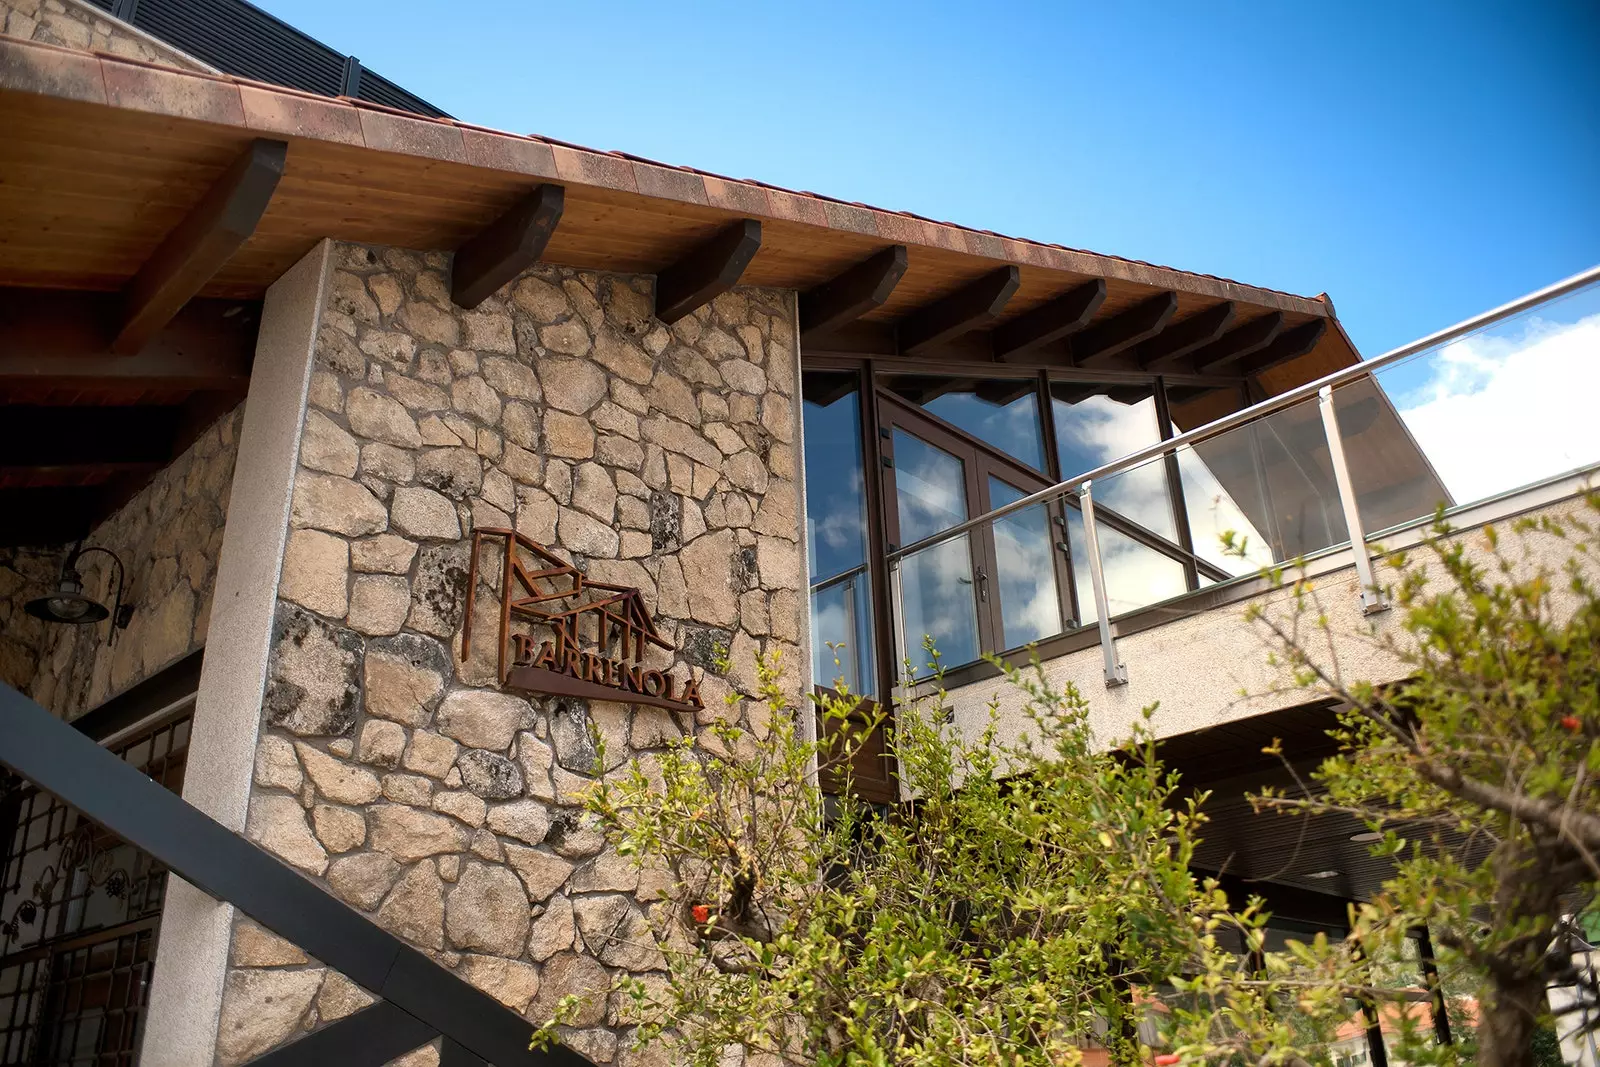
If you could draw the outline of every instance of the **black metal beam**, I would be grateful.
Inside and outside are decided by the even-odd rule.
[[[51,390],[93,389],[134,392],[146,390],[227,390],[242,395],[248,384],[261,308],[259,301],[200,298],[192,300],[135,355],[113,355],[106,344],[122,307],[117,294],[0,287],[0,395],[18,392],[42,395]]]
[[[885,303],[905,273],[908,265],[908,251],[904,245],[895,245],[882,250],[830,280],[802,294],[799,299],[799,321],[802,336],[829,330],[854,320]]]
[[[389,1001],[379,1001],[297,1040],[247,1061],[248,1067],[380,1067],[432,1040],[437,1032]]]
[[[542,184],[456,250],[452,268],[452,301],[470,310],[538,261],[560,221],[564,210],[564,188],[558,185]]]
[[[1242,361],[1237,369],[1242,376],[1257,375],[1312,350],[1327,330],[1327,319],[1316,319],[1281,332],[1273,342]]]
[[[1136,360],[1141,369],[1151,371],[1164,369],[1176,365],[1181,357],[1220,338],[1231,325],[1236,316],[1236,306],[1230,302],[1226,302],[1197,313],[1171,326],[1163,332],[1138,346]]]
[[[1017,266],[1008,266],[993,271],[967,284],[942,299],[918,309],[902,320],[897,327],[898,348],[902,354],[914,355],[994,321],[1021,284]]]
[[[219,270],[254,232],[284,172],[287,148],[286,142],[261,138],[254,140],[214,184],[187,217],[172,230],[123,290],[124,311],[110,350],[123,356],[139,352]]]
[[[526,1020],[343,903],[249,841],[227,829],[12,688],[0,684],[0,763],[81,811],[88,818],[147,853],[213,898],[229,902],[261,925],[463,1047],[474,1056],[500,1067],[589,1067],[588,1059],[564,1046],[536,1052],[528,1049],[531,1027]]]
[[[1271,312],[1234,329],[1217,340],[1198,349],[1192,355],[1192,367],[1195,373],[1208,373],[1258,351],[1273,341],[1282,328],[1283,316],[1281,312]]]
[[[1114,363],[1114,357],[1128,348],[1154,337],[1166,328],[1178,308],[1176,293],[1166,292],[1147,299],[1120,313],[1073,336],[1070,341],[1073,364],[1080,367],[1104,367]]]
[[[1104,301],[1107,291],[1104,279],[1096,279],[1072,289],[1048,302],[996,327],[993,340],[995,357],[1012,362],[1040,347],[1070,336],[1087,326]]]
[[[761,246],[762,234],[760,221],[743,219],[724,229],[658,275],[656,289],[656,318],[670,325],[734,287]]]

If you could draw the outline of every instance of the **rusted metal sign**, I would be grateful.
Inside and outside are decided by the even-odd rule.
[[[647,667],[643,661],[649,645],[670,651],[674,646],[660,635],[638,589],[593,580],[543,546],[510,529],[488,527],[473,530],[468,581],[469,596],[462,632],[462,660],[469,658],[472,634],[472,599],[476,596],[480,554],[498,540],[503,546],[499,594],[498,677],[503,687],[534,693],[573,696],[646,705],[691,712],[703,708],[697,679],[681,680],[662,669]]]

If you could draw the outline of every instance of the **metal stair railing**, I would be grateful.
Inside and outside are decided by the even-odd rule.
[[[592,1067],[589,1059],[566,1047],[530,1051],[531,1023],[340,901],[250,841],[223,826],[16,690],[0,683],[0,763],[79,810],[86,817],[154,857],[206,894],[234,905],[242,913],[380,998],[376,1003],[251,1061],[252,1067],[377,1067],[442,1035],[440,1067]]]

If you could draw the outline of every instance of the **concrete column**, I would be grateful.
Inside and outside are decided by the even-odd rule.
[[[317,333],[331,269],[331,241],[324,240],[267,290],[243,421],[187,759],[184,798],[231,830],[242,831],[245,825],[270,651],[275,606]],[[167,889],[141,1062],[169,1067],[210,1067],[227,965],[233,909],[174,877]]]

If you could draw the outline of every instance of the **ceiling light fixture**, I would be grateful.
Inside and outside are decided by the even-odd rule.
[[[1321,880],[1325,880],[1339,876],[1341,872],[1334,869],[1326,869],[1308,873],[1304,877],[1308,879]]]
[[[116,554],[107,549],[98,547],[75,548],[64,561],[55,593],[26,602],[25,612],[46,622],[77,625],[92,624],[110,618],[115,629],[126,629],[133,612],[132,606],[121,602],[125,574],[122,562]],[[110,608],[84,593],[82,580],[77,568],[79,560],[92,553],[101,553],[110,557],[114,568],[114,599]]]

